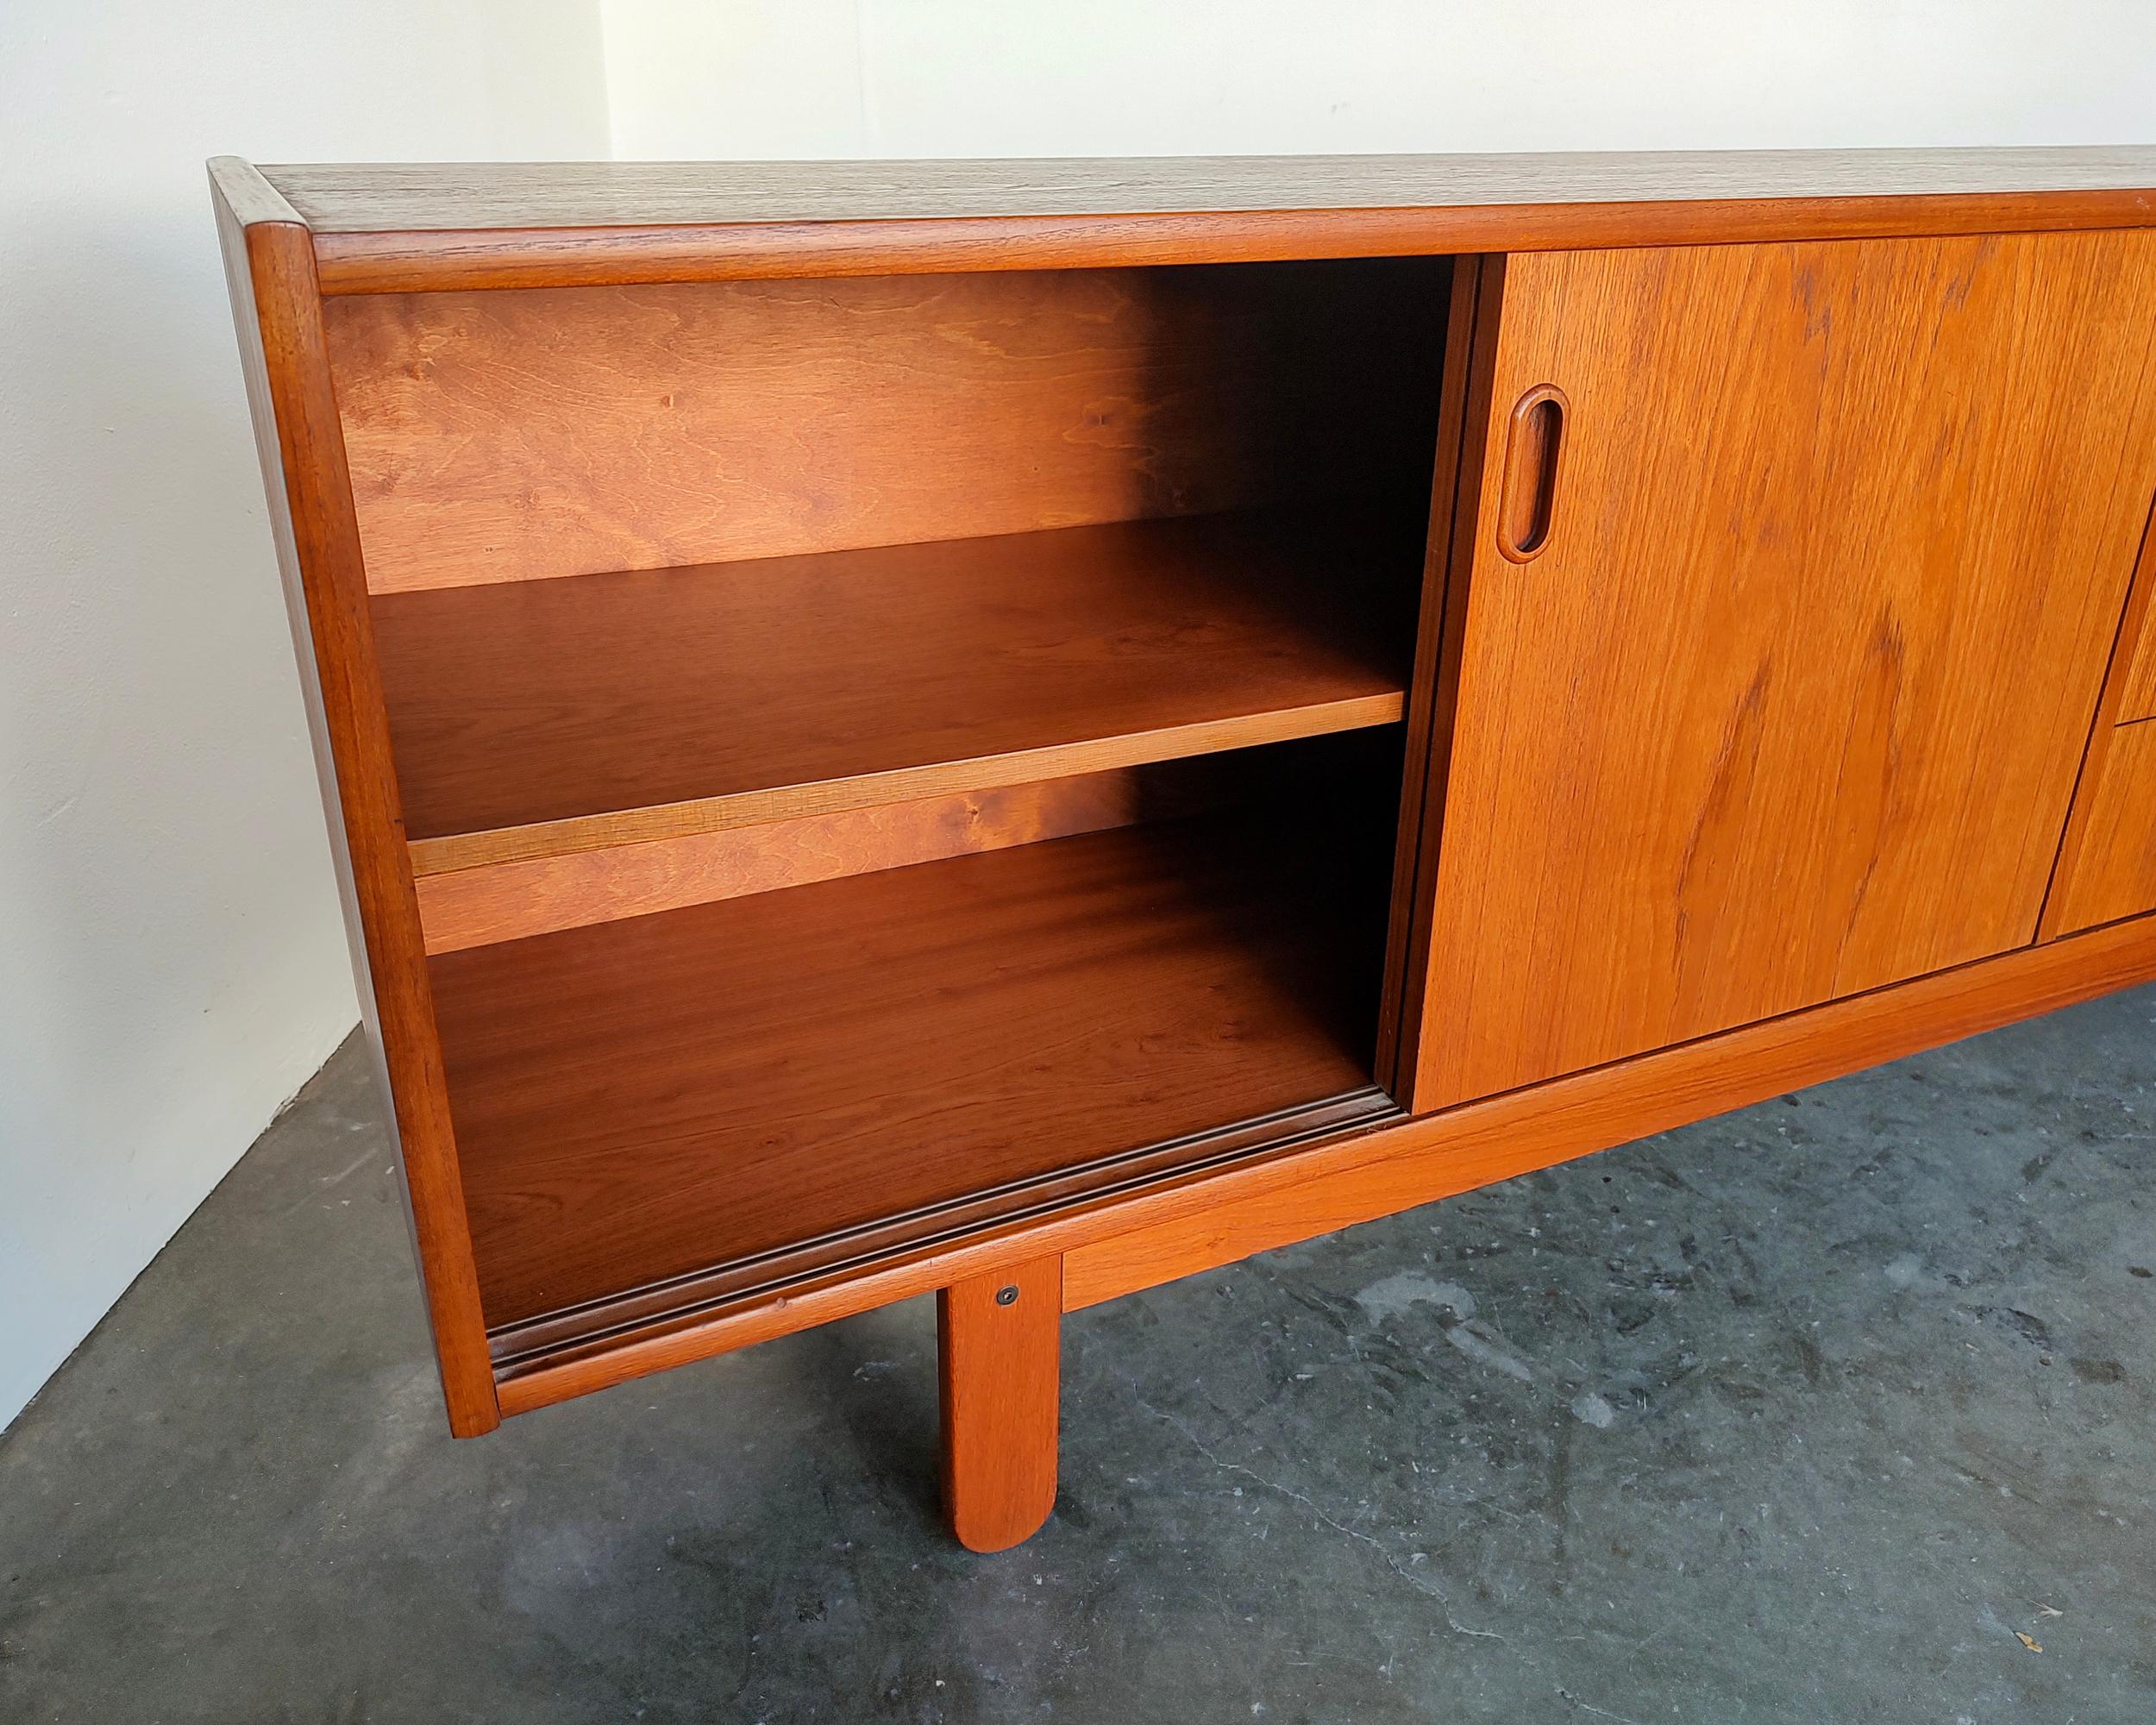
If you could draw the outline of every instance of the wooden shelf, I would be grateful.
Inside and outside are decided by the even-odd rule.
[[[1325,835],[1300,849],[1244,819],[1208,818],[1117,829],[442,955],[429,962],[484,1307],[500,1353],[545,1333],[579,1333],[1027,1211],[1314,1128],[1394,1112],[1370,1082],[1370,1044],[1382,935],[1382,881],[1351,841]]]
[[[1402,715],[1421,552],[1420,520],[1374,508],[1181,518],[739,562],[376,595],[371,603],[408,835],[419,874],[1057,776],[1388,723]]]

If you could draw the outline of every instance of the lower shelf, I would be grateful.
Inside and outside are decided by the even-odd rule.
[[[1331,839],[1294,844],[1244,817],[1131,826],[444,954],[430,963],[484,1304],[493,1332],[573,1332],[711,1298],[1288,1137],[1392,1112],[1369,1076],[1383,906],[1359,883],[1382,880]]]

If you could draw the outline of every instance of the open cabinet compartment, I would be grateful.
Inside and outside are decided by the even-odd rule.
[[[430,963],[483,1297],[505,1354],[687,1306],[730,1298],[1395,1112],[1369,1078],[1391,844],[1383,802],[1398,757],[1384,737],[1359,735],[1282,746],[1306,759],[1220,757],[1246,785],[1210,787],[1196,811],[443,954]],[[1289,806],[1270,792],[1283,781],[1307,792]]]
[[[342,298],[324,308],[479,1276],[498,1368],[649,1322],[1396,1113],[1371,1077],[1444,356],[1448,260],[1402,259]]]

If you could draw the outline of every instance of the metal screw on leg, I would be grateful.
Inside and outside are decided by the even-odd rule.
[[[1013,1284],[1001,1287],[995,1295],[996,1303],[1000,1307],[1007,1307],[1015,1303],[1018,1297],[1018,1288]]]

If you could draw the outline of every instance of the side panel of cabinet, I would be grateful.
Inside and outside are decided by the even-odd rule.
[[[1492,367],[1473,543],[1452,566],[1469,585],[1447,653],[1458,692],[1444,787],[1422,840],[1437,845],[1410,1101],[1420,1110],[1488,1095],[1995,953],[2033,940],[2156,480],[2152,339],[2156,336],[2156,236],[2121,233],[1832,242],[1533,255],[1507,262]],[[1546,536],[1529,561],[1499,554],[1498,540],[1534,513],[1502,496],[1514,404],[1553,385],[1567,403]]]

